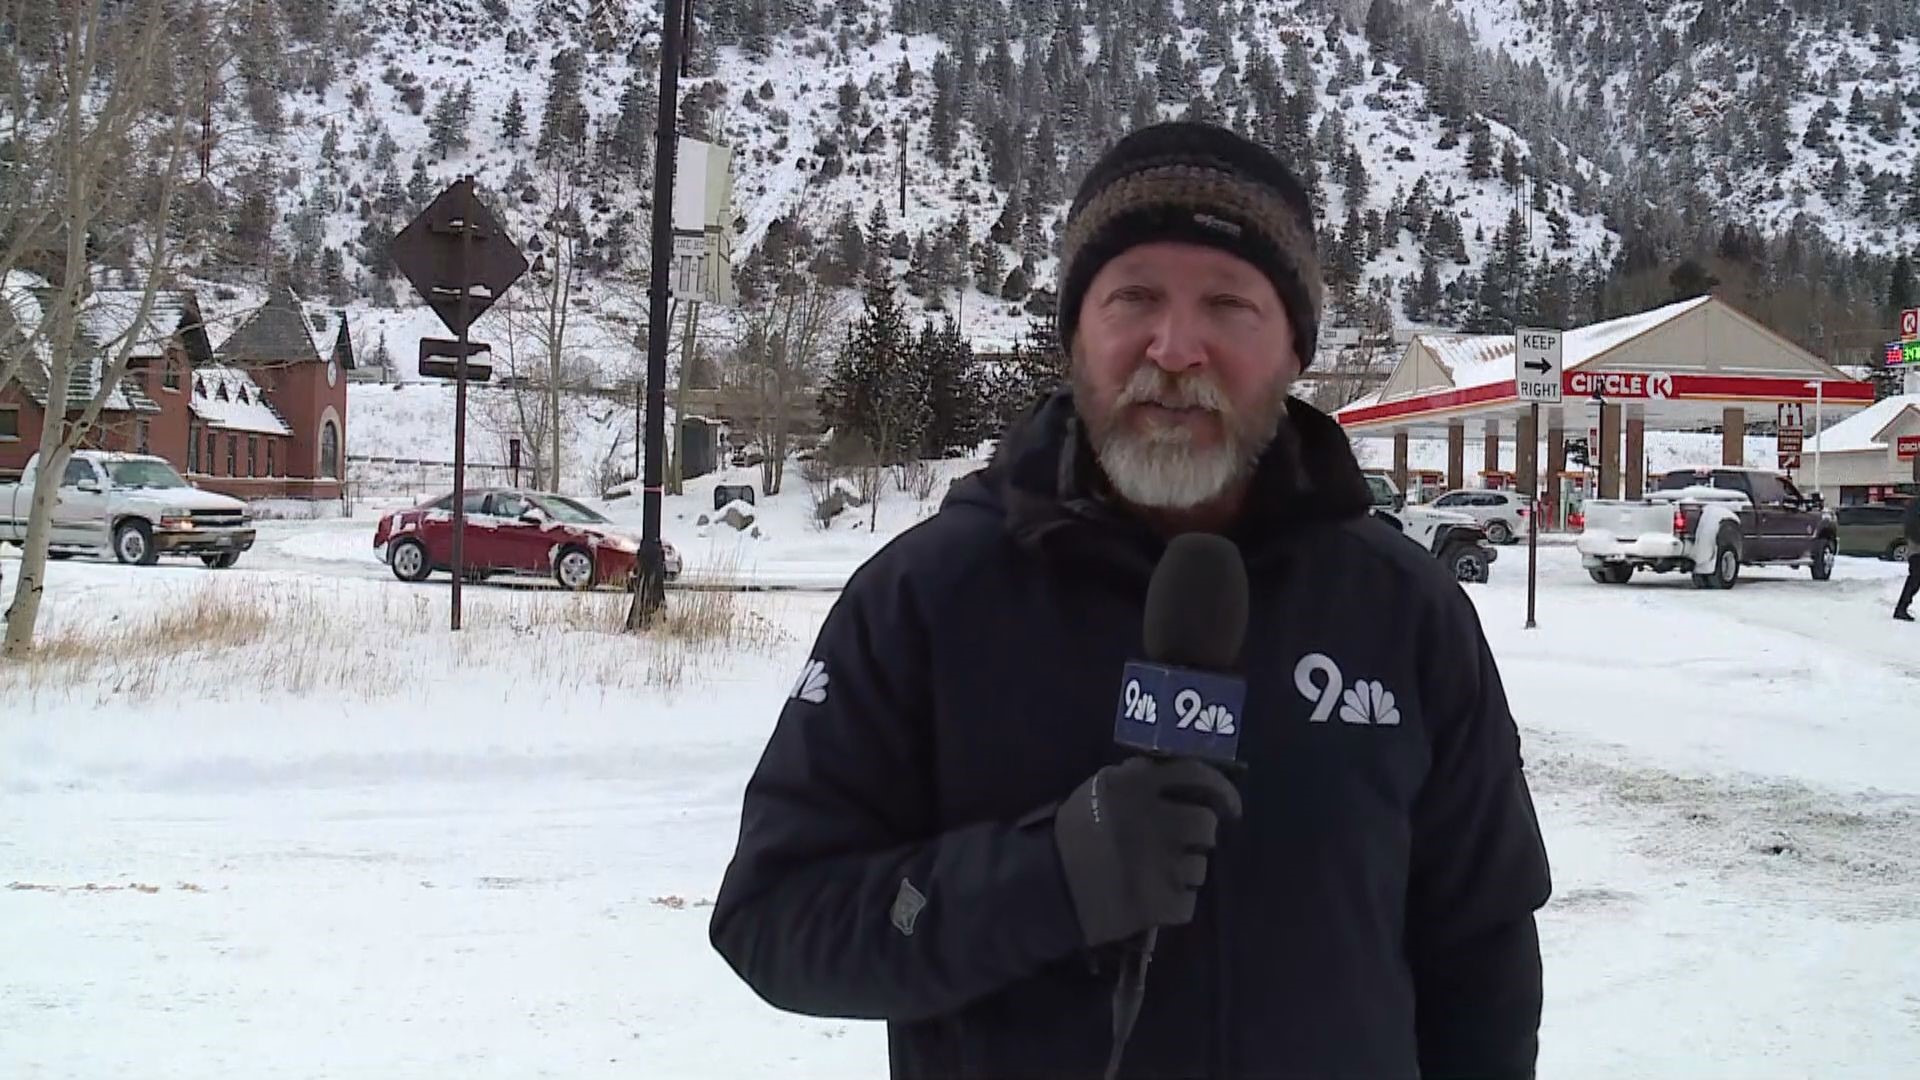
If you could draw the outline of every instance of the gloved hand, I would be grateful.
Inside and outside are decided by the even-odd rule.
[[[1217,768],[1197,760],[1136,757],[1102,769],[1077,788],[1057,809],[1054,822],[1055,838],[1083,934],[1089,946],[1104,945],[1155,927],[1184,924],[1192,919],[1221,817],[1237,821],[1243,809],[1238,790]]]

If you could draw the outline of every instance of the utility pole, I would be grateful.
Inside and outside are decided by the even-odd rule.
[[[685,54],[685,27],[692,0],[663,0],[663,12],[652,219],[652,258],[648,292],[650,303],[648,351],[645,393],[645,436],[642,537],[634,596],[626,624],[629,630],[647,629],[664,604],[665,573],[661,528],[663,484],[665,381],[670,315],[673,240],[672,204],[677,145],[678,83]]]
[[[898,174],[899,186],[899,212],[902,217],[902,228],[905,228],[904,217],[907,209],[906,202],[907,186],[906,181],[907,135],[908,129],[906,123],[903,119],[900,125],[898,138],[899,146]]]

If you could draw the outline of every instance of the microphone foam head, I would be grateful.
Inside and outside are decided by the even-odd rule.
[[[1243,558],[1235,543],[1217,534],[1196,532],[1177,535],[1168,545],[1151,578],[1146,599],[1143,633],[1146,656],[1155,663],[1217,671],[1236,667],[1245,637],[1249,610],[1249,583]]]

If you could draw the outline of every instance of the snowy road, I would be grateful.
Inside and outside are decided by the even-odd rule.
[[[374,560],[363,523],[270,524],[255,557],[231,573],[66,562],[55,566],[48,596],[51,632],[74,641],[191,603],[231,618],[219,596],[267,605],[282,631],[189,653],[102,665],[63,683],[56,668],[0,676],[0,1054],[5,1077],[443,1077],[448,1075],[852,1080],[886,1075],[878,1026],[787,1017],[760,1004],[706,947],[706,910],[733,839],[739,791],[831,596],[786,594],[740,597],[730,642],[660,653],[605,631],[604,601],[544,591],[475,589],[470,630],[455,644],[441,631],[445,586],[405,587]],[[1899,581],[1894,566],[1844,559],[1833,583],[1759,570],[1730,593],[1701,593],[1679,578],[1594,586],[1566,547],[1544,547],[1539,631],[1524,631],[1524,550],[1508,548],[1477,600],[1519,718],[1555,870],[1556,898],[1541,916],[1548,978],[1542,1077],[1890,1077],[1920,1061],[1920,633],[1885,618]],[[827,567],[820,550],[792,556]]]

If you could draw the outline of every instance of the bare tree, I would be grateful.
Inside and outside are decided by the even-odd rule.
[[[492,324],[487,332],[499,342],[493,357],[496,385],[474,397],[477,425],[495,436],[503,453],[512,440],[519,440],[531,487],[542,491],[559,487],[549,479],[549,433],[555,427],[554,396],[547,391],[549,376],[545,338],[544,295],[534,292],[513,289],[485,317]]]
[[[120,386],[136,348],[146,340],[157,293],[168,279],[173,253],[168,225],[190,148],[185,114],[161,100],[163,67],[172,27],[166,0],[68,0],[59,16],[58,49],[38,77],[32,110],[46,128],[53,221],[42,225],[65,247],[59,277],[44,291],[38,326],[16,329],[15,339],[45,339],[45,352],[16,354],[12,367],[44,354],[46,368],[45,414],[24,550],[0,656],[16,660],[30,651],[44,588],[50,526],[64,467]],[[105,341],[85,341],[80,328],[96,255],[88,241],[128,223],[102,247],[124,249],[141,266],[142,283],[128,311],[110,312],[97,323],[125,328]],[[89,400],[71,398],[72,375],[81,364],[99,365]],[[149,175],[127,168],[128,161],[153,162]]]
[[[565,382],[567,336],[572,297],[577,287],[580,271],[577,255],[577,226],[565,220],[572,207],[574,179],[571,167],[561,165],[557,157],[551,169],[552,199],[552,223],[543,318],[544,323],[540,331],[547,362],[546,388],[548,397],[548,474],[552,482],[549,490],[560,492],[563,478],[561,393]]]
[[[749,412],[763,456],[761,467],[762,490],[769,496],[780,493],[799,410],[812,398],[835,335],[845,329],[848,308],[845,299],[835,291],[810,278],[777,294],[769,304],[742,312],[742,340],[727,376],[729,387]]]

